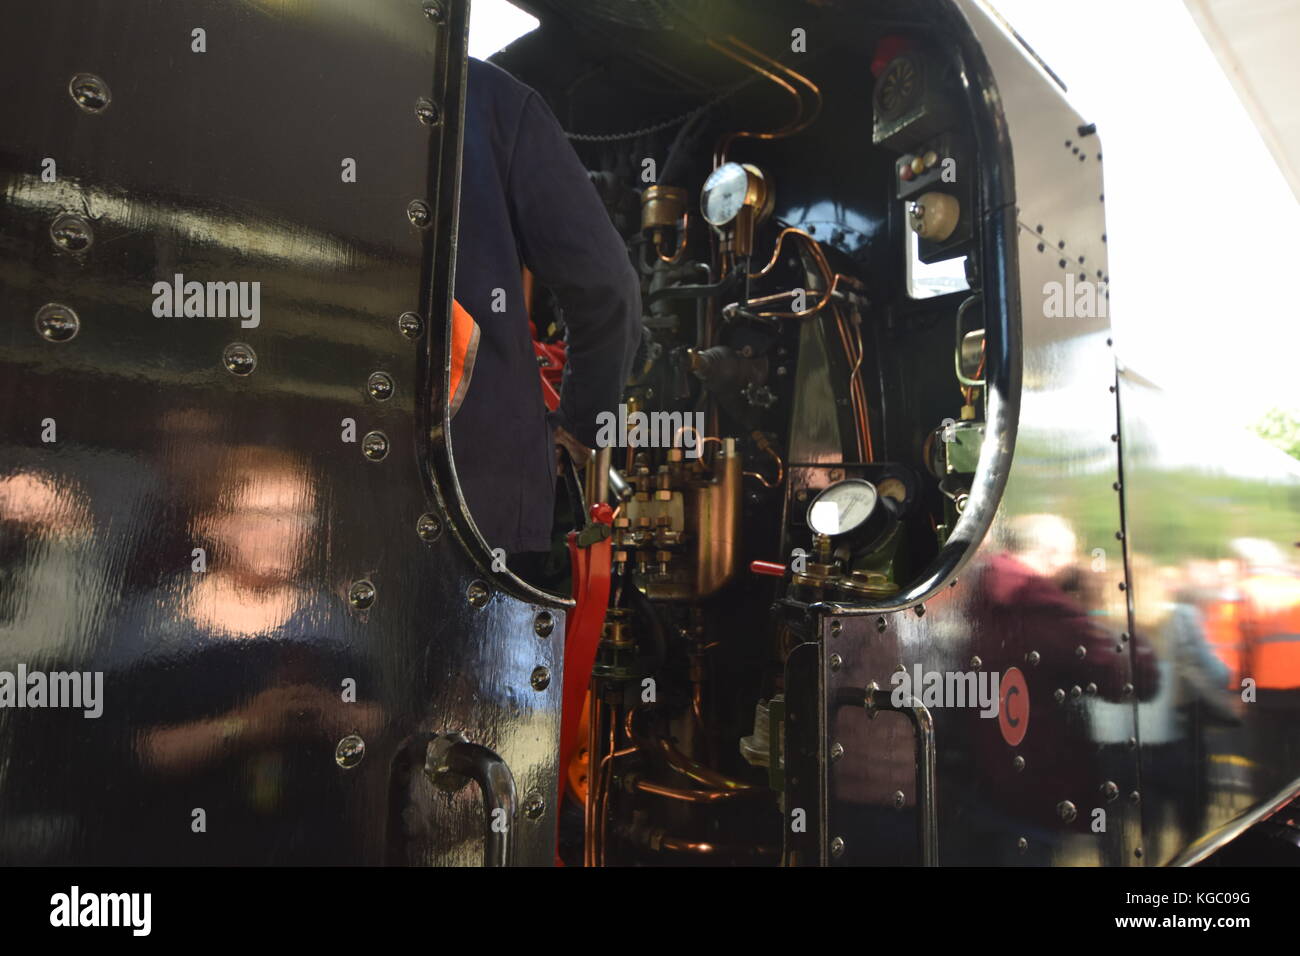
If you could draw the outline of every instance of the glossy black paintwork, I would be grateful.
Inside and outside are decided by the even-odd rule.
[[[452,729],[502,755],[522,796],[545,795],[543,813],[516,821],[520,862],[550,861],[562,626],[539,640],[518,584],[481,570],[465,549],[463,515],[438,501],[458,499],[445,447],[435,441],[445,367],[442,327],[452,276],[465,25],[463,4],[437,25],[413,2],[291,4],[242,2],[11,4],[0,44],[3,205],[0,209],[0,423],[0,669],[103,671],[103,715],[94,720],[66,710],[0,709],[0,860],[9,863],[348,863],[481,861],[483,820],[475,787],[436,797],[403,742]],[[238,318],[156,317],[152,284],[180,273],[189,281],[260,282],[260,323],[242,328]],[[76,338],[55,344],[37,335],[33,315],[48,301],[74,307],[81,320]],[[67,88],[78,71],[102,76],[113,98],[100,114],[80,110]],[[94,242],[79,254],[56,246],[48,229],[62,212],[85,218]],[[255,350],[256,370],[241,378],[223,367],[223,350],[237,341]],[[352,770],[336,762],[336,746],[350,734],[364,739],[365,755]],[[382,461],[363,456],[362,437],[377,430],[388,440]],[[366,388],[377,370],[394,381],[393,397],[379,401]],[[434,218],[422,229],[407,217],[411,200],[427,201]],[[408,311],[421,315],[425,334],[408,339],[397,322]],[[430,128],[415,113],[420,97],[437,105],[442,120]],[[374,602],[358,608],[348,597],[360,580],[373,584]],[[431,512],[442,527],[435,541],[417,535],[417,520]],[[472,608],[465,595],[474,579],[488,583],[486,605]],[[529,683],[535,667],[557,668],[546,690]],[[56,160],[57,181],[41,181],[42,158]],[[205,30],[206,52],[192,51],[194,28]],[[57,441],[41,441],[44,420],[54,420]],[[344,160],[356,160],[356,182],[344,182]],[[201,808],[207,832],[191,826]]]

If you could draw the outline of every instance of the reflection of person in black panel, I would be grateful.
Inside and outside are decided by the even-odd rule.
[[[462,488],[473,518],[489,547],[515,553],[550,549],[557,440],[582,460],[596,443],[596,414],[615,410],[640,336],[639,282],[625,249],[586,171],[542,97],[493,65],[469,60],[455,297],[479,327],[470,380],[452,422],[452,449]],[[567,331],[567,357],[558,410],[548,414],[543,403],[521,277],[525,265],[557,297]]]
[[[982,559],[972,573],[977,597],[973,605],[977,652],[984,666],[1003,675],[1012,665],[1022,670],[1028,689],[1028,727],[1019,745],[1009,746],[997,720],[978,720],[974,726],[974,749],[982,776],[979,830],[992,833],[1007,861],[1051,863],[1066,834],[1091,834],[1092,810],[1109,805],[1100,788],[1109,779],[1125,786],[1125,795],[1137,784],[1129,775],[1134,757],[1125,745],[1101,745],[1080,708],[1078,698],[1109,702],[1148,701],[1160,686],[1153,647],[1139,633],[1124,641],[1126,618],[1108,619],[1095,611],[1105,606],[1101,588],[1111,579],[1083,563],[1074,529],[1058,515],[1021,515],[1003,530],[1006,549]],[[1058,807],[1063,800],[1075,804],[1077,817],[1065,822]],[[1026,836],[1030,849],[1022,857],[1015,848],[1018,836]],[[1023,769],[1018,769],[1012,755],[1023,758]]]

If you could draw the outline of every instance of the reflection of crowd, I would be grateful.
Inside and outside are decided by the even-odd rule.
[[[975,745],[981,780],[975,831],[1004,848],[1027,836],[1031,862],[1070,862],[1069,833],[1089,834],[1089,809],[1108,805],[1097,793],[1109,781],[1119,785],[1121,798],[1140,785],[1144,846],[1151,862],[1163,862],[1229,815],[1281,789],[1300,769],[1300,573],[1275,544],[1258,539],[1236,539],[1231,560],[1190,560],[1180,567],[1159,565],[1139,553],[1130,556],[1129,575],[1133,605],[1132,634],[1122,606],[1109,606],[1101,587],[1114,587],[1119,569],[1107,573],[1083,553],[1073,528],[1057,515],[1027,515],[1001,528],[1003,549],[981,561],[973,625],[981,658],[1001,672],[1014,665],[1025,672],[1031,704],[1029,731],[1019,747],[1009,747],[996,727],[977,727]],[[1078,818],[1064,823],[1059,805],[1066,799],[1077,807]],[[1140,741],[1140,782],[1136,775],[1132,741]]]
[[[1237,756],[1250,771],[1251,789],[1261,796],[1296,776],[1300,763],[1300,571],[1274,543],[1261,539],[1243,538],[1232,541],[1233,558],[1212,563],[1204,562],[1188,569],[1188,577],[1204,607],[1207,640],[1228,673],[1226,683],[1236,699],[1240,700],[1251,733]]]
[[[972,831],[976,839],[994,843],[976,850],[982,858],[1039,863],[1101,862],[1101,839],[1092,832],[1095,809],[1111,807],[1103,790],[1107,781],[1131,787],[1133,756],[1126,746],[1131,727],[1114,743],[1098,736],[1088,708],[1099,700],[1120,703],[1148,699],[1158,690],[1159,676],[1152,647],[1138,636],[1126,642],[1124,622],[1109,605],[1105,589],[1117,573],[1080,554],[1077,535],[1059,515],[1022,515],[1000,530],[1003,549],[982,560],[977,576],[974,621],[976,648],[985,665],[1003,674],[1012,666],[1024,672],[1030,702],[1027,734],[1018,746],[1009,746],[995,721],[980,721],[974,740],[980,780]],[[1075,808],[1074,816],[1061,813],[1066,801]]]

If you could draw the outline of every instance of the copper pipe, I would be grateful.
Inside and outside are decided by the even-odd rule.
[[[833,277],[829,287],[815,306],[798,312],[763,312],[755,313],[758,317],[781,318],[804,318],[820,312],[831,300],[838,287],[840,280],[849,278],[837,273]],[[783,297],[793,295],[793,292],[778,293],[775,297]]]
[[[714,155],[714,169],[726,162],[726,153],[731,143],[740,138],[771,140],[789,137],[809,127],[820,114],[822,103],[820,90],[812,81],[779,62],[765,55],[731,35],[724,40],[755,59],[748,59],[732,49],[727,48],[710,38],[707,42],[711,47],[765,77],[792,95],[796,101],[796,112],[794,118],[782,128],[768,132],[739,131],[725,135],[720,139]],[[765,68],[756,60],[766,64],[808,89],[812,94],[813,106],[810,114],[805,118],[804,98],[797,89],[770,70]]]
[[[712,48],[770,80],[790,94],[795,99],[795,114],[791,121],[777,130],[765,133],[738,131],[722,135],[715,148],[714,161],[715,170],[725,162],[727,150],[733,141],[740,138],[775,139],[798,132],[804,111],[803,98],[796,88],[772,72],[709,38],[706,42]],[[733,37],[726,37],[728,41],[737,42]]]
[[[608,802],[610,786],[613,774],[613,759],[637,752],[636,746],[621,749],[616,748],[618,718],[611,718],[610,723],[609,752],[602,758],[598,774],[600,782],[600,794],[596,809],[598,818],[593,825],[593,835],[597,838],[592,853],[594,862],[590,865],[605,867],[605,849],[608,819]],[[589,763],[589,795],[591,792],[591,767]]]
[[[857,372],[860,367],[862,357],[861,338],[857,337],[858,347],[856,351],[850,339],[847,323],[837,308],[833,307],[838,332],[846,357],[855,363],[850,374],[849,384],[856,429],[855,439],[859,456],[868,461],[873,460],[873,456],[864,390]]]
[[[661,261],[670,264],[675,264],[680,262],[686,250],[688,240],[689,218],[689,213],[684,212],[681,217],[679,228],[679,246],[672,257],[664,256],[659,250],[659,243],[657,235],[654,244],[654,249]]]
[[[812,253],[819,261],[819,268],[825,261],[820,245],[809,233],[796,227],[786,227],[778,235],[775,241],[772,257],[767,264],[757,272],[749,273],[749,278],[760,278],[768,274],[775,266],[779,258],[780,250],[786,236],[792,234],[806,241]],[[827,262],[823,274],[828,282],[831,271]]]
[[[593,682],[589,697],[589,719],[587,788],[584,806],[584,866],[595,866],[595,824],[597,808],[597,757],[599,736],[598,732],[602,711],[602,705]]]
[[[685,755],[668,740],[661,738],[655,742],[661,754],[672,769],[697,783],[720,790],[735,791],[754,789],[751,785],[728,777],[712,769]]]
[[[720,844],[703,841],[697,841],[667,834],[658,837],[658,849],[663,852],[691,853],[705,855],[716,855],[726,857],[742,856],[776,857],[781,853],[777,848],[759,845],[736,845]]]
[[[637,780],[634,787],[637,791],[665,797],[672,800],[695,803],[713,803],[730,800],[737,797],[763,793],[754,787],[749,790],[690,790],[663,785],[644,780]]]
[[[616,717],[612,717],[610,721],[609,752],[604,759],[601,766],[603,780],[601,798],[601,802],[599,806],[600,818],[597,824],[599,833],[598,854],[599,866],[604,867],[606,863],[606,849],[608,814],[608,805],[613,773],[613,759],[619,755],[617,748],[617,740],[618,722]]]
[[[643,706],[629,712],[626,721],[626,732],[640,751],[649,753],[652,749],[658,750],[663,758],[673,769],[692,780],[705,786],[723,790],[747,790],[754,789],[751,785],[728,777],[697,762],[684,754],[665,738],[649,738],[638,725],[638,719],[647,713],[650,708]]]
[[[780,486],[784,479],[784,464],[782,458],[770,444],[763,444],[763,449],[775,460],[777,467],[777,475],[774,481],[770,481],[759,472],[744,471],[742,475],[755,478],[768,489]]]

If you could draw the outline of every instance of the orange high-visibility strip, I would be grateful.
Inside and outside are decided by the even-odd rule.
[[[480,334],[478,325],[458,301],[453,300],[452,324],[449,415],[454,416],[461,405],[469,386],[478,349]]]

